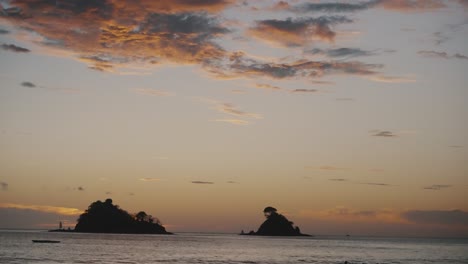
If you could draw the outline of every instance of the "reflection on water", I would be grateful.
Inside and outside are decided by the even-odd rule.
[[[53,233],[34,231],[0,231],[0,263],[185,263],[283,263],[342,263],[346,262],[355,263],[468,263],[468,239],[425,239],[333,237],[296,237],[292,238],[276,237],[255,237],[226,234],[210,234],[182,233],[170,236],[164,235],[133,235],[66,233]],[[33,239],[61,240],[60,244],[39,244],[31,243]]]

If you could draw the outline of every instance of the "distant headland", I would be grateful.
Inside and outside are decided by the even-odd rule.
[[[286,217],[278,213],[276,208],[268,206],[263,210],[264,214],[267,219],[263,223],[259,228],[257,232],[251,231],[247,233],[241,232],[241,235],[248,235],[269,236],[311,236],[309,235],[301,233],[299,227],[293,225],[293,222],[289,221]]]
[[[116,233],[139,234],[172,234],[171,232],[167,232],[158,219],[141,211],[135,214],[130,214],[126,211],[122,209],[117,205],[114,205],[112,199],[106,199],[104,202],[98,201],[91,203],[86,211],[80,215],[74,230],[66,229],[49,230],[52,232],[72,232],[95,233]]]

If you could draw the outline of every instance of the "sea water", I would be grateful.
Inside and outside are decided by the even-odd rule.
[[[178,263],[182,264],[203,263],[263,263],[267,264],[310,263],[343,263],[347,261],[351,263],[405,263],[410,264],[439,263],[468,263],[468,239],[425,239],[403,238],[347,237],[328,237],[324,236],[288,238],[282,237],[266,237],[242,236],[231,234],[182,233],[174,235],[137,235],[115,234],[57,233],[52,233],[41,231],[0,231],[0,263],[163,263]],[[32,239],[60,240],[59,244],[43,244],[33,243]]]

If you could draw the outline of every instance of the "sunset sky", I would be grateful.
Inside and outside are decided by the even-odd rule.
[[[192,231],[233,232],[256,230],[263,220],[263,207],[273,206],[309,234],[395,235],[418,236],[468,236],[468,0],[270,1],[200,0],[149,1],[99,0],[82,1],[62,0],[0,0],[0,228],[55,228],[60,220],[73,227],[79,214],[93,201],[109,198],[129,212],[145,211],[157,217],[171,232]]]

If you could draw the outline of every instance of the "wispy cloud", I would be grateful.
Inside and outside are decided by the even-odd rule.
[[[424,224],[447,225],[447,226],[454,225],[463,226],[468,227],[468,212],[460,210],[435,210],[431,211],[417,210],[412,210],[404,212],[400,215],[408,221],[420,224]]]
[[[356,183],[359,184],[365,185],[378,186],[386,187],[395,186],[387,183],[371,182],[359,182],[361,183]]]
[[[379,210],[362,210],[351,208],[339,206],[338,207],[317,211],[302,210],[299,214],[300,217],[308,218],[313,219],[319,219],[336,221],[353,222],[370,222],[401,223],[405,221],[400,217],[398,212],[394,210],[385,209]]]
[[[343,16],[322,16],[317,18],[307,18],[279,20],[274,19],[268,20],[262,20],[256,21],[256,25],[248,30],[248,34],[263,40],[286,47],[292,47],[303,46],[308,43],[313,39],[324,40],[324,41],[333,42],[336,34],[331,27],[333,25],[352,22],[352,20]]]
[[[389,83],[412,83],[417,81],[414,76],[391,76],[379,75],[375,75],[373,76],[369,76],[368,79],[378,82]]]
[[[280,87],[268,84],[256,83],[255,86],[257,88],[267,90],[282,90],[282,88],[280,88]]]
[[[238,119],[217,119],[213,121],[218,122],[222,122],[229,123],[235,125],[248,125],[249,123],[249,121]]]
[[[422,51],[418,51],[418,54],[424,57],[438,58],[449,59],[468,59],[468,56],[467,56],[457,53],[453,55],[449,55],[448,53],[444,52],[432,51],[424,50]]]
[[[2,44],[1,46],[0,44],[1,49],[8,51],[10,51],[18,53],[26,53],[31,51],[29,49],[14,45],[15,44]]]
[[[373,1],[354,3],[331,2],[329,3],[309,3],[301,4],[292,8],[291,10],[299,13],[316,12],[340,13],[345,12],[353,12],[358,11],[365,10],[375,5],[380,1]]]
[[[314,49],[307,51],[306,52],[306,53],[323,55],[334,58],[337,57],[349,57],[368,56],[375,55],[376,53],[377,52],[363,50],[358,48],[342,48],[323,50],[325,49],[314,48]]]
[[[84,187],[80,186],[76,188],[78,189],[76,190],[80,191],[84,191],[86,189]]]
[[[29,88],[35,88],[36,86],[35,84],[31,82],[25,81],[26,82],[22,82],[21,85],[21,86]]]
[[[329,179],[329,181],[333,181],[340,182],[349,181],[347,179],[341,178],[331,178],[333,179]]]
[[[296,89],[289,91],[292,93],[314,93],[318,91],[319,90],[313,89]]]
[[[165,91],[157,90],[153,89],[143,88],[138,88],[133,90],[139,94],[145,95],[156,96],[171,96],[175,94]]]
[[[80,210],[75,208],[61,207],[42,205],[26,205],[22,204],[6,203],[0,203],[0,208],[11,208],[18,209],[31,210],[50,213],[54,213],[62,215],[66,215],[75,216],[80,214],[83,212]]]
[[[452,187],[452,185],[444,185],[436,184],[434,185],[423,187],[423,189],[428,190],[436,190],[436,191]]]
[[[381,131],[377,130],[377,131],[370,132],[372,133],[372,136],[381,137],[397,137],[397,136],[394,132],[390,131]]]
[[[27,88],[40,88],[46,90],[53,91],[57,91],[69,93],[75,93],[80,91],[78,89],[70,88],[66,88],[48,87],[44,86],[35,84],[35,83],[29,81],[25,81],[20,84],[20,85]]]
[[[150,182],[161,181],[161,179],[159,178],[146,177],[144,178],[140,178],[139,181]]]
[[[0,34],[9,34],[10,32],[10,31],[3,29],[0,28]]]
[[[227,103],[222,103],[217,105],[217,110],[222,113],[226,113],[226,114],[234,116],[251,118],[258,119],[262,118],[262,116],[258,114],[254,113],[246,112],[239,109],[235,106],[233,104]]]
[[[0,181],[0,187],[2,191],[7,191],[9,186],[8,183],[2,181],[1,183]]]
[[[377,74],[377,69],[384,67],[380,64],[369,64],[356,61],[316,61],[300,59],[289,62],[273,62],[262,61],[251,57],[242,52],[233,52],[228,60],[219,61],[213,64],[207,65],[205,69],[211,73],[216,77],[222,79],[245,77],[251,78],[260,77],[267,77],[275,79],[282,79],[305,78],[316,79],[328,74],[342,74],[362,76],[367,76]]]
[[[206,181],[193,181],[190,183],[197,184],[214,184],[214,182]]]
[[[429,11],[442,8],[446,6],[443,0],[371,0],[369,1],[354,2],[349,3],[343,2],[315,3],[310,3],[300,4],[296,6],[289,7],[289,10],[297,13],[320,12],[333,13],[356,12],[378,7],[383,8],[386,10],[402,12],[410,12]]]

